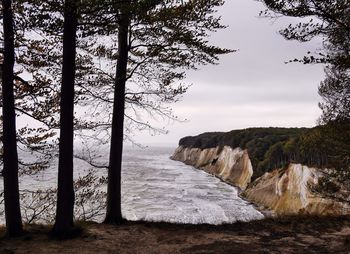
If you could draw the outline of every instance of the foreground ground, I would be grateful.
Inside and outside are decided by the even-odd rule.
[[[146,223],[142,222],[134,223],[130,222],[121,226],[113,226],[89,223],[83,225],[84,230],[81,236],[71,240],[60,241],[52,239],[47,236],[48,228],[43,226],[27,226],[28,234],[18,239],[10,240],[3,236],[0,240],[0,253],[91,253],[130,253],[134,254],[141,253],[186,253],[190,254],[201,253],[211,253],[216,254],[225,253],[350,253],[350,218],[316,218],[294,217],[295,218],[271,219],[247,223],[238,223],[230,225],[216,226],[202,225],[198,226],[192,225],[178,225],[162,223]]]

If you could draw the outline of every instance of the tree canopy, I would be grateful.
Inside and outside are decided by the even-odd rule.
[[[271,16],[271,11],[275,14],[279,14],[292,17],[298,17],[302,20],[295,24],[291,24],[279,32],[288,40],[297,40],[301,42],[309,41],[316,37],[322,38],[324,47],[317,52],[308,52],[304,58],[292,60],[302,62],[306,64],[321,63],[328,64],[325,70],[326,78],[321,84],[319,88],[319,93],[324,101],[319,104],[323,114],[321,118],[321,123],[326,123],[330,121],[341,121],[350,119],[350,107],[349,103],[350,93],[350,85],[349,81],[350,69],[350,2],[346,0],[262,0],[268,8],[262,15]]]
[[[56,148],[59,134],[59,170],[57,211],[54,232],[63,235],[70,234],[73,227],[73,207],[74,201],[73,184],[73,137],[78,133],[84,142],[88,137],[103,143],[111,142],[108,184],[107,216],[111,207],[119,207],[119,219],[114,221],[115,213],[111,217],[110,223],[118,222],[121,218],[120,209],[120,179],[122,148],[124,137],[135,125],[137,130],[147,129],[157,131],[149,122],[144,122],[142,117],[146,116],[175,119],[168,104],[178,101],[182,94],[186,92],[188,86],[182,83],[188,69],[196,69],[198,65],[216,64],[220,55],[233,51],[211,45],[207,39],[211,34],[224,27],[216,13],[216,9],[224,4],[223,0],[166,1],[168,0],[113,1],[77,0],[53,1],[20,0],[14,3],[14,27],[16,54],[16,75],[14,84],[18,115],[33,118],[40,127],[34,128],[24,127],[17,132],[18,140],[35,151],[44,151],[51,155],[55,154],[50,148]],[[124,119],[128,121],[124,133]],[[47,197],[52,200],[52,189]],[[81,114],[73,112],[73,101],[75,110]]]

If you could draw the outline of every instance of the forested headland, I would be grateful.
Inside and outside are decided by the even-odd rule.
[[[341,172],[348,173],[350,150],[350,137],[349,124],[343,123],[309,128],[252,128],[241,130],[235,130],[224,133],[205,133],[192,137],[184,137],[179,141],[179,145],[184,147],[205,149],[209,148],[229,146],[233,149],[239,147],[243,149],[247,149],[254,169],[253,178],[257,178],[270,170],[278,168],[282,168],[292,163],[299,163],[313,167],[326,168],[334,168]]]

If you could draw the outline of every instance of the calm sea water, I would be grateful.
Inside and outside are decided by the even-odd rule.
[[[218,179],[200,170],[169,159],[175,148],[157,148],[135,149],[127,148],[124,153],[122,179],[122,208],[123,216],[129,220],[163,221],[167,222],[196,224],[203,223],[213,224],[232,223],[238,221],[249,221],[263,218],[262,214],[249,203],[241,199],[238,195],[238,189],[224,183]],[[34,176],[26,176],[21,178],[20,186],[21,190],[29,190],[44,189],[50,187],[56,187],[57,165],[54,161],[52,167]],[[92,167],[84,161],[76,159],[75,164],[75,178],[86,175]],[[106,176],[106,170],[100,169],[95,173],[101,176]],[[107,161],[108,156],[104,156],[100,162]],[[5,219],[0,218],[0,224]],[[96,219],[101,220],[103,215]],[[106,190],[104,185],[101,190]],[[2,180],[0,188],[2,189]]]

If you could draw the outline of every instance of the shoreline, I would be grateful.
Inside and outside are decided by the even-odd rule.
[[[261,206],[260,205],[253,202],[245,197],[241,195],[244,191],[238,186],[235,185],[227,181],[226,181],[217,175],[216,175],[213,173],[206,171],[205,169],[197,168],[191,165],[185,163],[181,161],[178,161],[186,165],[193,168],[193,169],[201,171],[206,173],[220,180],[221,182],[237,189],[238,193],[238,197],[245,201],[251,205],[265,217],[263,218],[273,218],[277,216],[272,210]],[[170,155],[169,159],[175,161],[176,161],[178,160],[172,159],[172,155],[171,157]]]

